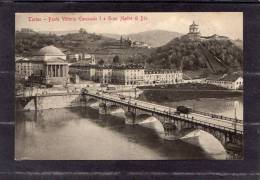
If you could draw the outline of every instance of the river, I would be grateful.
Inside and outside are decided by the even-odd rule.
[[[223,153],[220,155],[206,153],[205,147],[195,146],[179,140],[170,140],[164,139],[161,129],[160,124],[156,123],[152,126],[142,125],[131,125],[125,124],[123,114],[117,113],[117,116],[109,115],[100,115],[97,110],[89,107],[78,107],[74,108],[69,108],[42,110],[37,112],[32,111],[22,112],[16,112],[15,141],[15,158],[18,160],[163,160],[170,159],[174,160],[187,159],[225,159],[226,157]],[[242,116],[243,107],[242,98],[235,98],[215,99],[209,98],[171,102],[164,102],[165,105],[175,106],[179,104],[195,106],[196,110],[209,110],[215,113],[231,116],[234,114],[234,106],[237,106],[236,113],[238,117]],[[209,148],[212,144],[206,144]]]

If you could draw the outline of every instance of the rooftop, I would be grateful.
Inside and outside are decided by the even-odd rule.
[[[111,66],[115,69],[144,69],[144,66],[140,64],[116,64]]]
[[[145,73],[148,74],[155,74],[170,73],[174,73],[179,72],[177,70],[173,69],[149,69],[145,70]]]
[[[195,23],[195,21],[193,21],[193,23],[189,26],[197,26],[199,25]]]
[[[36,55],[41,56],[63,56],[65,55],[61,50],[56,47],[52,45],[51,46],[47,46],[40,49]]]
[[[206,39],[210,39],[219,38],[228,39],[228,37],[226,36],[222,36],[215,34],[214,35],[208,36],[202,36],[200,37]]]

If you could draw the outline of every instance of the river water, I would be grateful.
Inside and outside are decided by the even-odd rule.
[[[205,148],[212,147],[211,140],[203,147],[195,146],[179,140],[168,140],[163,138],[160,123],[152,121],[153,125],[148,127],[146,123],[138,125],[131,125],[125,124],[123,113],[118,112],[117,116],[109,115],[100,115],[97,110],[89,107],[78,107],[74,108],[68,108],[44,110],[36,112],[16,112],[15,141],[15,158],[19,160],[27,159],[38,160],[148,160],[171,159],[175,160],[182,159],[225,159],[225,156],[221,156],[214,154],[206,153]],[[242,98],[237,98],[215,99],[209,98],[193,100],[189,100],[176,102],[164,102],[165,105],[175,106],[180,103],[184,105],[195,106],[195,110],[207,111],[232,117],[234,113],[235,106],[238,118],[243,117],[243,103]]]

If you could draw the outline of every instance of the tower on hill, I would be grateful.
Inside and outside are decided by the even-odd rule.
[[[188,37],[189,39],[195,41],[199,40],[201,35],[199,29],[198,25],[193,21],[193,23],[189,26],[189,30]]]

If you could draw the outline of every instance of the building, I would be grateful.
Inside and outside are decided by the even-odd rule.
[[[171,69],[160,69],[158,70],[147,70],[145,71],[144,82],[145,85],[157,85],[170,84],[174,84],[181,83],[182,81],[182,72],[173,70]]]
[[[70,62],[75,62],[79,61],[79,54],[75,53],[76,54],[68,54],[67,56],[67,60]]]
[[[75,63],[71,65],[70,64],[69,70],[69,74],[78,74],[80,79],[90,81],[96,81],[96,69],[97,69],[96,65],[92,65],[88,63],[78,62],[80,63]]]
[[[218,86],[232,90],[244,89],[243,88],[243,79],[241,74],[237,73],[233,73],[231,74],[226,74],[218,76],[217,75],[206,78],[206,83],[209,84],[217,85]]]
[[[190,40],[195,41],[200,40],[200,36],[201,36],[199,29],[199,27],[193,20],[193,22],[189,27],[189,33],[187,35]]]
[[[113,68],[111,65],[103,65],[101,66],[96,66],[95,73],[95,81],[99,82],[103,84],[111,83],[112,78],[112,74]]]
[[[143,65],[133,64],[128,64],[106,65],[96,65],[76,63],[70,66],[70,74],[78,74],[81,79],[85,80],[89,80],[99,82],[104,84],[127,85],[150,85],[171,84],[182,83],[182,76],[183,76],[182,72],[169,69],[165,70],[145,70],[145,67]]]
[[[24,58],[22,57],[20,58],[15,61],[16,71],[16,76],[17,74],[20,78],[25,79],[27,80],[33,73],[32,67],[32,63],[28,58]]]
[[[30,81],[46,84],[51,84],[56,85],[61,84],[65,84],[67,83],[68,75],[68,64],[66,61],[66,55],[59,49],[53,46],[46,46],[41,49],[29,60],[30,62],[31,74],[29,78]]]
[[[68,54],[67,55],[67,59],[69,62],[73,62],[84,61],[82,60],[86,61],[91,64],[96,64],[95,56],[90,54],[84,53],[70,53]]]
[[[195,83],[202,84],[206,83],[206,77],[199,74],[193,73],[189,73],[185,72],[187,73],[183,73],[182,82],[185,83]]]
[[[128,85],[142,85],[144,82],[144,66],[140,65],[132,64],[128,64],[130,65],[118,65],[113,67],[111,81],[113,84]]]
[[[222,36],[215,34],[211,36],[202,36],[200,37],[202,41],[205,40],[229,40],[229,38],[225,36]]]
[[[151,48],[149,45],[143,42],[139,41],[134,41],[131,43],[131,47],[145,48],[149,48],[147,49]]]
[[[32,29],[28,28],[21,28],[21,31],[19,32],[24,33],[34,33],[36,32]]]
[[[195,78],[193,79],[183,78],[183,83],[191,83],[204,84],[206,82],[206,78]]]
[[[82,60],[84,60],[88,62],[88,63],[92,65],[96,65],[96,60],[94,55],[90,54],[82,54]]]
[[[84,60],[80,60],[76,62],[71,65],[70,66],[69,73],[71,74],[75,74],[75,73],[79,75],[80,79],[85,80],[97,81],[98,74],[97,76],[96,71],[98,69],[98,65],[97,67],[95,57],[94,55],[86,54],[84,56]],[[83,57],[82,55],[78,57]]]

